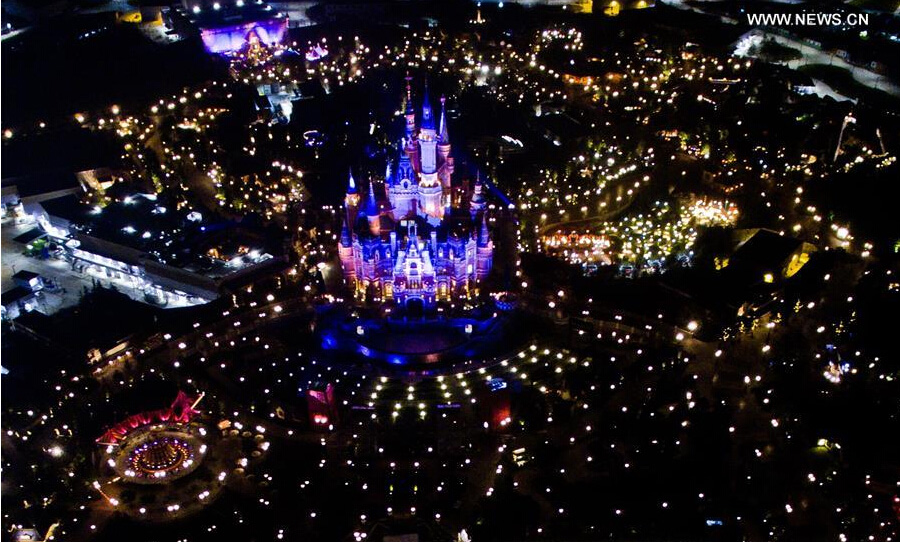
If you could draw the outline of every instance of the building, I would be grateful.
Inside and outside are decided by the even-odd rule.
[[[45,286],[43,279],[39,274],[26,270],[20,270],[12,275],[14,287],[2,293],[2,303],[0,303],[0,319],[7,320],[13,320],[25,313],[40,309],[40,292]]]
[[[33,292],[38,291],[44,288],[43,278],[37,273],[27,270],[21,270],[12,275],[13,280],[16,285],[28,289]]]
[[[27,205],[70,195],[78,195],[84,193],[84,188],[78,176],[83,173],[75,174],[65,171],[55,170],[33,175],[13,178],[3,178],[2,183],[2,217],[13,216],[23,216]]]
[[[38,529],[30,528],[22,528],[14,531],[12,538],[13,542],[41,542],[47,539],[39,534]]]
[[[483,185],[479,176],[470,195],[453,183],[454,163],[443,97],[439,122],[437,127],[426,85],[420,117],[417,122],[410,89],[407,83],[404,111],[405,133],[400,142],[396,162],[388,162],[384,178],[379,182],[370,180],[367,192],[361,195],[351,172],[344,204],[345,216],[338,248],[345,281],[353,290],[358,299],[422,306],[474,296],[492,267],[493,244],[487,222]]]
[[[153,194],[135,194],[101,207],[90,207],[80,202],[74,194],[27,204],[24,210],[40,227],[50,242],[60,247],[52,255],[70,263],[73,271],[82,272],[94,279],[113,284],[152,304],[174,307],[208,302],[263,273],[284,263],[284,257],[275,257],[265,251],[265,241],[259,234],[240,228],[204,222],[201,213],[182,210]]]
[[[237,2],[198,0],[183,0],[166,11],[164,16],[168,24],[183,36],[199,34],[207,51],[212,53],[233,54],[252,44],[261,44],[270,47],[281,43],[287,31],[288,23],[287,17],[267,4],[250,0]]]
[[[655,0],[599,0],[595,2],[592,0],[577,0],[574,4],[576,12],[587,13],[601,12],[607,16],[618,16],[622,10],[634,10],[643,9],[655,6]]]
[[[310,427],[320,428],[332,425],[337,422],[337,408],[334,395],[334,386],[330,383],[323,385],[319,383],[310,387],[306,392],[308,414]]]
[[[772,283],[778,280],[791,278],[809,261],[810,257],[816,250],[815,246],[794,237],[783,235],[770,230],[755,228],[735,231],[738,243],[729,255],[717,259],[716,264],[717,269],[728,269],[729,274],[750,284],[762,283]]]
[[[23,313],[37,310],[38,306],[38,300],[36,292],[21,286],[16,286],[0,295],[0,317],[4,320],[13,320],[19,317]]]

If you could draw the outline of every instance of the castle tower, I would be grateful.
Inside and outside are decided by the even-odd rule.
[[[357,192],[355,180],[353,179],[352,168],[349,172],[348,188],[345,197],[345,207],[348,212],[352,209],[355,212],[358,207],[359,201],[359,196]]]
[[[356,261],[354,257],[354,250],[350,231],[345,221],[342,227],[340,242],[338,247],[338,251],[345,283],[355,285],[357,277]]]
[[[397,171],[392,175],[390,184],[388,186],[388,193],[394,219],[398,221],[417,213],[418,201],[418,188],[417,177],[409,156],[401,150]]]
[[[366,205],[363,212],[367,218],[369,226],[370,233],[376,236],[380,235],[380,211],[379,211],[375,195],[374,186],[370,179],[369,194]]]
[[[441,98],[441,115],[440,119],[437,152],[438,150],[439,170],[439,179],[446,192],[449,192],[451,185],[451,180],[454,169],[454,160],[451,154],[451,146],[445,105],[446,99],[443,95]]]
[[[426,183],[425,180],[425,175],[423,175],[423,181],[418,188],[420,208],[429,218],[429,222],[436,225],[444,215],[443,194],[443,190],[441,185],[435,176]]]
[[[432,224],[436,225],[443,216],[443,190],[442,183],[438,176],[437,147],[438,139],[426,81],[423,99],[421,124],[418,134],[419,158],[421,166],[418,190],[419,210],[427,216]]]
[[[418,136],[421,164],[421,173],[428,175],[436,173],[437,169],[437,157],[436,153],[437,135],[435,128],[433,114],[426,81],[426,84],[423,98],[422,115],[422,121]]]
[[[482,218],[481,227],[477,238],[476,261],[476,280],[480,281],[485,279],[488,275],[492,267],[493,245],[487,223],[487,213],[482,213]]]
[[[349,173],[348,188],[344,198],[345,208],[345,214],[342,226],[341,235],[338,250],[345,282],[349,284],[356,285],[358,274],[357,266],[358,262],[355,257],[354,240],[355,236],[351,230],[354,224],[357,215],[359,200],[359,194],[357,193],[356,184],[351,171]]]
[[[480,172],[476,172],[476,180],[474,186],[472,195],[469,206],[471,215],[474,221],[478,213],[484,211],[486,205],[483,190],[483,184],[480,178]]]
[[[413,141],[416,126],[415,113],[411,95],[411,78],[407,71],[406,80],[405,107],[404,117],[405,115],[405,137],[407,141]]]
[[[359,195],[357,191],[355,180],[352,174],[352,169],[350,169],[349,174],[348,187],[344,198],[345,208],[344,225],[351,239],[353,238],[353,229],[355,225],[358,214],[359,204]]]
[[[439,125],[438,148],[439,155],[442,160],[447,160],[450,154],[451,146],[447,123],[447,118],[445,105],[447,97],[443,96],[440,98],[441,108],[441,113]]]

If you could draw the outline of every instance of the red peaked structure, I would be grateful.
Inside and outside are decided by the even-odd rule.
[[[109,429],[100,437],[95,442],[100,445],[118,445],[133,430],[153,423],[168,422],[187,423],[200,412],[193,407],[202,399],[203,393],[196,398],[192,398],[180,390],[169,408],[143,412],[130,416]]]
[[[334,396],[334,386],[329,382],[323,389],[320,387],[307,390],[307,404],[311,426],[316,427],[323,427],[337,422],[337,411]]]

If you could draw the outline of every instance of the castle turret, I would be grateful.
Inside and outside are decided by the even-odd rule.
[[[440,98],[441,106],[441,115],[439,125],[439,140],[441,146],[446,146],[447,152],[444,157],[449,154],[450,148],[450,138],[447,123],[447,117],[445,105],[447,97],[443,96]]]
[[[454,160],[451,154],[451,145],[448,127],[448,122],[445,105],[447,97],[441,96],[441,114],[439,126],[438,143],[437,148],[438,156],[439,178],[445,191],[449,192],[451,185],[451,179],[454,169]]]
[[[483,190],[483,184],[480,178],[480,172],[476,172],[476,178],[469,207],[470,207],[470,212],[474,220],[477,214],[483,211],[486,205]]]
[[[423,98],[422,115],[422,121],[418,136],[419,147],[420,149],[421,171],[425,175],[436,173],[437,169],[437,156],[436,152],[437,138],[437,134],[435,130],[433,114],[426,81],[426,84]]]
[[[370,180],[369,192],[369,196],[363,212],[367,218],[369,225],[370,232],[374,235],[380,235],[380,211],[379,211],[375,195],[373,182]]]
[[[405,115],[405,126],[406,140],[409,141],[413,140],[416,126],[415,116],[415,112],[411,96],[411,86],[410,84],[411,78],[407,72],[406,80],[405,107],[404,117]]]
[[[487,213],[482,213],[482,221],[477,240],[476,259],[476,280],[481,281],[487,277],[492,267],[493,249],[493,245],[487,223]]]
[[[396,184],[400,184],[406,181],[406,184],[416,184],[416,179],[415,170],[411,162],[410,156],[406,153],[401,151],[396,177]]]
[[[422,109],[422,117],[421,130],[428,130],[434,132],[435,130],[434,118],[428,90],[428,85],[426,79],[424,89]]]
[[[357,214],[359,199],[351,169],[349,176],[348,186],[345,198],[345,214],[342,226],[340,241],[338,250],[345,281],[354,285],[358,275],[357,270],[357,261],[354,255],[354,249],[353,244],[354,236],[351,230],[354,224]]]
[[[346,222],[342,226],[340,242],[338,246],[338,253],[343,272],[344,280],[349,284],[354,284],[358,276],[357,269],[357,260],[355,257],[353,242],[350,231]]]
[[[484,246],[491,241],[490,236],[489,230],[487,224],[487,213],[482,214],[482,219],[480,229],[478,235],[477,241],[479,246]]]
[[[411,162],[409,155],[405,152],[401,151],[397,170],[392,175],[392,182],[388,185],[388,194],[392,208],[392,212],[395,220],[401,220],[416,212],[418,204],[418,191],[417,176]]]
[[[436,147],[438,142],[434,124],[434,119],[426,81],[423,98],[422,113],[422,123],[418,134],[419,158],[421,166],[418,192],[419,198],[419,207],[435,224],[443,215],[442,197],[443,193],[443,183],[438,174],[438,167]]]
[[[420,185],[418,190],[419,194],[419,201],[421,210],[429,217],[429,221],[436,225],[444,215],[443,196],[443,190],[441,184],[437,182],[437,177],[433,175],[426,183],[425,176],[423,174],[423,181]]]
[[[352,208],[354,211],[357,209],[359,201],[359,196],[357,192],[355,180],[353,179],[352,168],[349,172],[348,188],[345,197],[345,206],[348,211]]]

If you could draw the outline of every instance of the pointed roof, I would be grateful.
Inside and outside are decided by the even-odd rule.
[[[441,106],[441,114],[439,126],[440,126],[439,131],[441,143],[446,144],[450,142],[446,116],[445,106],[446,98],[445,96],[441,96],[440,100]]]
[[[353,168],[349,169],[349,178],[348,185],[347,194],[353,194],[357,193],[355,180],[354,179],[352,173],[352,169]]]
[[[476,171],[476,179],[473,191],[472,198],[471,202],[478,204],[484,203],[485,199],[483,193],[483,184],[480,177],[480,171]]]
[[[411,96],[411,82],[412,78],[407,70],[405,79],[406,81],[406,91],[404,99],[405,105],[405,114],[414,114],[414,108]]]
[[[375,195],[373,182],[370,180],[369,192],[369,196],[367,202],[364,212],[368,217],[373,217],[378,215],[379,213]]]
[[[429,95],[427,78],[426,77],[423,96],[422,115],[422,123],[421,128],[424,130],[435,130],[433,113]]]
[[[487,212],[482,213],[482,222],[479,234],[478,240],[479,244],[486,244],[489,240],[489,232],[487,224]]]

